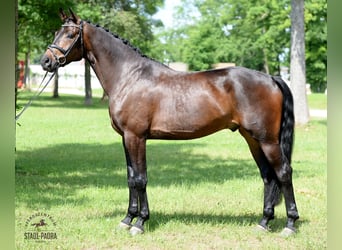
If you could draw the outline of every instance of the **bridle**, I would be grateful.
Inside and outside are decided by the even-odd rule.
[[[78,42],[79,38],[80,38],[82,53],[82,57],[83,55],[83,21],[81,20],[79,25],[73,24],[65,24],[61,26],[64,27],[75,27],[79,29],[79,31],[76,38],[74,40],[72,44],[66,50],[59,46],[55,44],[52,44],[48,46],[48,48],[55,58],[58,64],[58,66],[62,66],[66,63],[66,59],[68,55],[74,47],[77,42]],[[63,55],[59,57],[56,54],[53,49],[56,49],[60,51]]]
[[[82,57],[84,52],[83,43],[83,20],[82,22],[81,20],[80,25],[70,24],[65,24],[61,26],[64,27],[75,27],[79,29],[79,32],[73,42],[67,50],[66,50],[55,44],[52,44],[48,46],[48,48],[55,58],[57,62],[57,67],[62,66],[66,63],[66,58],[68,55],[80,38],[82,53]],[[56,70],[55,70],[46,83],[43,85],[43,83],[48,73],[48,71],[47,71],[40,84],[35,94],[23,108],[19,113],[19,114],[15,116],[15,120],[17,121],[28,107],[30,106],[34,99],[35,99],[42,93],[56,73],[58,71]],[[56,49],[60,51],[63,55],[59,57],[55,54],[53,49]],[[40,86],[43,86],[42,90],[38,90],[42,87]]]

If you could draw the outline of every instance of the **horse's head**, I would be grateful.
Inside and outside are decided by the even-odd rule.
[[[77,61],[82,59],[83,55],[83,23],[80,18],[69,9],[70,13],[70,16],[67,16],[61,8],[60,10],[60,17],[63,23],[62,27],[55,33],[55,37],[52,44],[48,46],[48,48],[43,56],[41,60],[41,64],[44,70],[51,72],[56,70],[58,67],[63,66],[73,61]]]

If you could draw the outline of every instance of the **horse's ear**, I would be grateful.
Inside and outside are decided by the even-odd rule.
[[[65,21],[67,18],[67,16],[62,8],[60,8],[59,11],[59,15],[63,23],[64,21],[65,23]]]
[[[69,11],[71,15],[72,19],[74,22],[74,23],[78,24],[78,21],[81,19],[71,10],[73,9],[69,8]]]

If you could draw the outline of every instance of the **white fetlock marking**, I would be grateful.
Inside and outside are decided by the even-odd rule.
[[[286,227],[282,230],[281,235],[283,237],[288,237],[295,234],[296,232],[293,230],[287,227]]]
[[[119,227],[120,229],[127,230],[131,229],[132,226],[122,222],[120,222]]]
[[[264,227],[258,224],[255,228],[256,231],[263,232],[269,232],[269,229],[268,228],[264,228]]]
[[[133,236],[140,234],[143,234],[144,232],[144,231],[137,227],[133,226],[132,226],[130,230],[130,234]]]

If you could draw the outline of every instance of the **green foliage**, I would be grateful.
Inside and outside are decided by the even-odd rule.
[[[46,47],[48,42],[52,41],[55,32],[60,26],[59,8],[67,9],[74,6],[74,1],[70,0],[52,0],[46,1],[24,0],[18,0],[18,48],[19,58],[24,59],[24,54],[31,53],[41,53]]]
[[[327,0],[311,0],[309,1],[305,1],[305,5],[306,41],[306,74],[307,82],[311,84],[312,91],[317,92],[324,92],[327,86]]]
[[[186,62],[191,70],[203,70],[211,68],[213,63],[222,62],[232,62],[239,65],[273,74],[279,74],[280,66],[289,66],[290,53],[290,18],[291,4],[290,0],[242,0],[238,1],[230,0],[183,0],[175,18],[182,21],[174,29],[158,33],[163,42],[157,46],[159,50],[165,52],[160,54],[160,58],[164,57],[166,61],[181,61]],[[326,86],[326,41],[327,37],[326,14],[326,0],[309,0],[305,2],[306,42],[306,57],[307,79],[314,91],[324,91]]]
[[[284,35],[290,31],[288,30],[290,23],[288,19],[289,12],[289,8],[279,8],[284,5],[283,1],[230,1],[221,0],[217,1],[208,0],[206,1],[195,0],[193,1],[184,1],[178,15],[182,18],[191,21],[181,27],[178,32],[179,41],[174,42],[178,44],[180,43],[183,45],[174,48],[183,50],[174,52],[181,57],[177,60],[182,60],[188,63],[191,69],[196,70],[210,69],[213,63],[222,62],[233,62],[240,65],[260,70],[269,71],[272,73],[279,72],[279,56],[284,53],[284,47],[288,46],[290,38],[284,39]],[[187,15],[188,11],[190,5],[194,6],[199,14],[193,17]]]
[[[152,15],[157,11],[157,7],[163,5],[164,0],[150,1],[152,0],[132,0],[134,1],[126,0],[107,1],[99,0],[85,0],[77,2],[72,0],[53,0],[45,1],[19,0],[18,5],[19,32],[18,36],[19,44],[19,54],[22,59],[24,54],[33,52],[32,56],[37,58],[34,60],[37,61],[48,44],[52,41],[55,31],[60,28],[61,22],[58,14],[60,6],[67,11],[70,6],[82,19],[89,20],[94,23],[98,23],[102,26],[109,29],[113,32],[117,33],[122,37],[128,40],[147,54],[151,52],[154,37],[152,31],[152,25],[158,25],[157,20],[152,20]]]
[[[157,11],[157,7],[159,7],[163,4],[164,0],[153,1],[149,0],[139,1],[140,0],[131,1],[123,0],[117,1],[90,0],[78,5],[77,9],[79,14],[83,19],[89,19],[92,23],[97,23],[124,38],[147,54],[151,53],[152,47],[151,45],[154,38],[151,27],[157,23],[152,20],[152,16]]]

